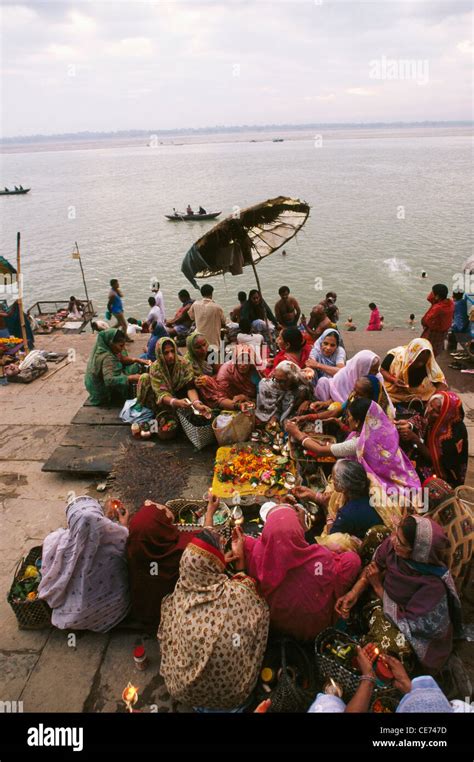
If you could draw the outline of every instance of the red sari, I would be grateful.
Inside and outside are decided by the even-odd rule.
[[[310,640],[337,619],[334,609],[337,599],[349,590],[357,577],[361,564],[358,554],[352,552],[336,553],[318,544],[311,545],[306,541],[303,528],[293,507],[281,505],[270,513],[260,539],[245,537],[245,555],[248,574],[256,580],[258,589],[269,605],[271,625],[280,631],[301,640]]]
[[[180,532],[166,513],[163,508],[153,503],[145,503],[130,520],[127,550],[132,610],[134,618],[147,625],[157,627],[160,620],[162,599],[168,594],[173,592],[179,576],[179,567],[181,556],[185,548],[194,537],[194,532]],[[152,563],[156,563],[157,574],[153,574]]]

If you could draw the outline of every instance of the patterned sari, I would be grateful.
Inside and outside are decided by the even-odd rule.
[[[426,364],[426,375],[418,386],[398,387],[388,381],[385,382],[387,391],[393,402],[408,402],[416,397],[426,402],[436,390],[435,383],[446,383],[445,376],[435,359],[432,345],[427,339],[417,338],[405,346],[399,346],[390,350],[387,354],[395,356],[390,366],[390,374],[401,380],[408,385],[409,381],[409,368],[422,351],[429,350],[430,356]]]
[[[246,702],[256,683],[266,647],[269,623],[268,606],[258,593],[253,579],[241,573],[230,578],[226,575],[224,556],[216,547],[199,536],[193,539],[182,554],[180,565],[180,577],[173,593],[163,600],[161,608],[161,621],[158,633],[161,647],[161,672],[168,691],[173,698],[195,707],[220,710],[232,710]]]
[[[140,379],[137,392],[138,403],[155,410],[160,407],[164,397],[169,396],[175,397],[184,396],[188,386],[193,385],[194,373],[191,365],[178,351],[175,342],[169,337],[163,337],[156,343],[156,360],[150,367],[149,374],[143,374]],[[175,362],[171,368],[166,364],[163,353],[165,343],[171,343],[175,350]]]
[[[461,624],[461,607],[451,574],[443,563],[443,555],[449,544],[443,529],[429,518],[415,516],[417,524],[415,542],[410,559],[403,559],[395,553],[392,538],[387,538],[376,551],[374,559],[381,570],[385,571],[383,605],[383,614],[405,637],[424,668],[430,671],[437,671],[442,668],[452,651],[453,639]]]
[[[371,495],[375,501],[374,506],[386,526],[392,529],[401,515],[401,509],[405,506],[418,507],[421,503],[421,483],[414,467],[399,445],[399,435],[395,425],[376,402],[371,402],[361,433],[351,432],[348,439],[358,437],[356,460],[363,466],[371,483]]]
[[[454,487],[464,484],[468,460],[468,439],[466,427],[463,421],[464,417],[464,412],[461,399],[455,393],[448,391],[436,392],[436,396],[442,399],[441,413],[433,425],[429,425],[426,431],[426,442],[431,456],[433,473],[445,480]]]

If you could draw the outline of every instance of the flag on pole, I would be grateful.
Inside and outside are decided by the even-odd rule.
[[[80,254],[78,250],[74,250],[72,253],[72,259],[79,260],[80,258]]]

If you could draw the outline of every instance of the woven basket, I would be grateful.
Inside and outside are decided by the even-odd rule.
[[[310,658],[301,644],[294,640],[283,636],[270,641],[264,660],[265,664],[269,653],[278,653],[278,664],[280,668],[274,666],[278,672],[277,681],[271,692],[265,692],[261,678],[257,681],[256,696],[259,703],[265,699],[271,699],[270,713],[305,713],[313,701],[316,693],[316,684],[314,667]],[[300,674],[299,678],[292,674],[292,667],[296,667]],[[305,687],[301,684],[304,679]]]
[[[352,698],[360,684],[360,675],[355,674],[336,659],[322,653],[324,646],[327,642],[335,637],[339,640],[351,644],[358,644],[350,636],[331,627],[329,627],[322,632],[316,637],[315,642],[316,667],[321,683],[331,678],[340,685],[343,691],[343,698],[347,702]],[[373,700],[390,692],[394,692],[391,683],[384,687],[376,686],[373,691]]]
[[[51,610],[45,601],[37,598],[33,601],[28,600],[16,602],[12,592],[15,583],[21,579],[27,566],[34,565],[37,560],[42,554],[42,546],[36,546],[31,549],[26,557],[20,560],[17,565],[10,590],[7,597],[7,600],[16,616],[19,629],[42,629],[51,626]]]
[[[177,412],[178,418],[187,437],[197,450],[201,450],[208,445],[216,442],[211,419],[207,424],[199,426],[194,425],[193,421],[194,415],[193,411],[189,412],[178,409]]]
[[[173,513],[177,521],[181,513],[187,510],[205,509],[207,505],[206,500],[190,499],[180,498],[182,499],[173,499],[166,502],[166,505]],[[212,528],[224,537],[226,542],[230,540],[232,531],[230,519],[223,524],[216,525]],[[176,521],[176,526],[179,531],[187,532],[199,530],[204,530],[203,526],[192,523],[181,524]]]

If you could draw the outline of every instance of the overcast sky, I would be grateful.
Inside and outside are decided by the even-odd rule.
[[[279,123],[460,120],[472,119],[472,3],[454,0],[371,0],[367,2],[335,0],[289,0],[161,1],[78,0],[21,2],[2,1],[2,131],[4,136],[91,131]],[[391,62],[413,61],[415,79],[373,78],[381,61]]]

